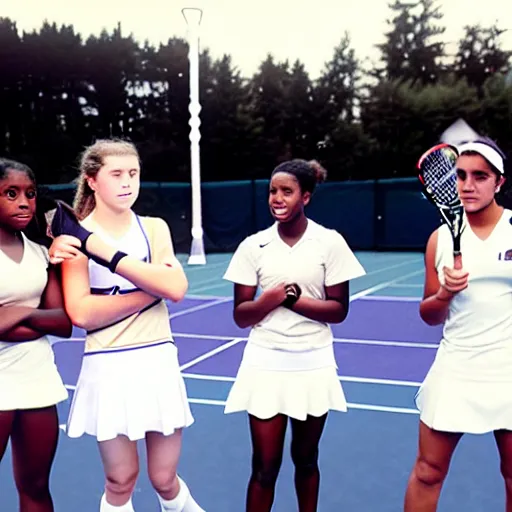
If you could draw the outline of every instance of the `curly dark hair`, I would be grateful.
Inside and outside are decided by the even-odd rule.
[[[282,172],[293,175],[297,180],[302,192],[308,192],[313,193],[317,185],[325,181],[328,172],[315,160],[308,161],[301,159],[293,159],[279,164],[273,171],[271,176],[273,176],[277,173]]]

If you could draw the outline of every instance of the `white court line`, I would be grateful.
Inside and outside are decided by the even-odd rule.
[[[69,343],[76,342],[84,342],[85,340],[85,338],[76,338],[72,337],[74,338],[60,338],[53,340],[52,338],[51,343],[52,346],[60,343],[64,343],[69,342]]]
[[[197,288],[195,286],[191,286],[191,289],[198,290],[202,290],[200,289],[205,288],[202,285],[210,283],[218,283],[213,287],[216,287],[222,285],[226,285],[233,284],[228,281],[224,280],[220,277],[218,276],[214,276],[216,277],[212,277],[205,279],[200,280],[197,284],[197,286],[201,286]]]
[[[347,405],[349,409],[355,409],[369,411],[394,413],[403,414],[419,415],[419,411],[417,409],[397,407],[366,404],[351,403],[349,401]]]
[[[191,313],[202,310],[207,309],[216,305],[231,301],[231,298],[223,298],[208,302],[208,303],[195,306],[178,311],[174,313],[170,314],[169,318],[172,319]]]
[[[197,270],[195,271],[204,270],[208,271],[210,269],[225,266],[227,267],[229,264],[229,260],[227,260],[223,262],[219,261],[215,263],[207,263],[207,264],[203,266],[193,265],[188,265],[187,261],[183,262],[182,261],[182,266],[188,270],[186,271],[190,271]]]
[[[338,338],[334,338],[334,342],[339,343],[351,344],[377,346],[386,346],[408,348],[414,348],[437,349],[440,345],[437,343],[412,342],[392,341],[370,340],[358,339]]]
[[[360,278],[362,278],[375,275],[383,272],[387,272],[390,270],[404,266],[414,263],[424,262],[423,258],[417,258],[419,259],[415,259],[404,262],[402,262],[388,266],[380,268],[376,270],[371,271]]]
[[[190,398],[188,399],[189,403],[193,403],[197,404],[206,405],[225,406],[226,402],[221,400],[203,399]]]
[[[221,382],[234,382],[236,378],[232,377],[215,375],[210,375],[191,373],[183,372],[181,377],[196,380],[214,381]]]
[[[424,273],[424,269],[422,269],[404,275],[398,278],[380,283],[380,284],[370,287],[354,294],[350,296],[350,301],[353,301],[365,296],[369,295],[374,292],[389,287],[389,285],[399,282],[410,277]]]
[[[198,288],[193,288],[194,292],[202,292],[218,288],[231,286],[231,290],[233,286],[232,284],[226,281],[224,282],[219,282],[216,284],[214,284],[206,286],[202,286]],[[217,279],[213,279],[209,282],[218,281],[218,279]],[[205,281],[203,282],[207,282],[209,281]]]
[[[222,296],[202,295],[192,294],[188,294],[187,293],[186,298],[194,300],[210,300],[227,299],[232,299],[232,296]]]
[[[364,296],[359,298],[358,300],[374,301],[387,302],[420,302],[423,298],[419,296],[395,296],[373,295]]]
[[[372,384],[387,385],[405,387],[418,387],[423,383],[412,381],[407,381],[388,379],[370,378],[347,376],[339,376],[339,381],[368,384]],[[236,378],[232,377],[214,375],[210,375],[191,373],[183,372],[182,377],[194,380],[198,380],[222,382],[234,382]]]
[[[232,336],[211,335],[207,334],[199,334],[179,333],[173,332],[173,336],[177,337],[186,338],[206,340],[230,341],[236,339]],[[236,338],[242,341],[248,338]]]
[[[340,376],[339,379],[341,381],[357,383],[370,384],[388,385],[392,386],[409,387],[417,387],[421,386],[422,382],[408,381],[390,379],[368,378],[360,377],[344,376]]]
[[[425,286],[422,284],[392,284],[388,286],[392,288],[422,288]]]
[[[207,352],[188,362],[180,366],[180,369],[183,370],[187,369],[201,362],[230,348],[239,343],[243,339],[239,338],[235,338],[230,342],[224,344],[212,350]]]

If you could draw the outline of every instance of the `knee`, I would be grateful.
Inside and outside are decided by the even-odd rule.
[[[154,489],[160,494],[166,494],[173,493],[178,490],[179,486],[176,469],[170,471],[167,467],[162,469],[153,469],[148,471],[149,478]]]
[[[45,477],[37,477],[32,476],[28,477],[17,478],[16,485],[19,494],[28,498],[32,501],[38,503],[47,499],[50,494],[49,487],[49,479]]]
[[[413,472],[417,480],[422,484],[429,487],[441,485],[446,477],[448,470],[448,468],[443,467],[425,459],[420,457],[416,462]]]
[[[126,466],[119,466],[106,473],[106,489],[111,493],[117,495],[132,495],[138,476],[138,467]]]
[[[282,460],[281,458],[271,459],[273,460],[264,461],[258,457],[253,457],[252,462],[252,473],[251,477],[253,481],[256,481],[262,488],[274,488],[278,477]]]
[[[296,474],[305,477],[310,477],[318,472],[318,457],[319,455],[318,448],[312,449],[314,450],[305,451],[298,448],[292,444],[291,452],[291,456],[293,463],[295,467]]]

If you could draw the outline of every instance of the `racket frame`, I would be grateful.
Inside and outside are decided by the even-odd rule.
[[[453,253],[455,257],[461,255],[460,244],[461,235],[464,229],[464,208],[458,194],[455,200],[447,204],[439,201],[431,189],[426,184],[423,174],[422,166],[428,156],[441,149],[446,148],[451,149],[458,157],[458,150],[454,145],[446,143],[441,143],[432,147],[421,155],[417,164],[418,174],[418,178],[422,186],[422,190],[424,197],[435,206],[443,221],[448,225],[453,241]]]

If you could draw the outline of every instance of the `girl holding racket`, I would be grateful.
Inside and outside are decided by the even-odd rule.
[[[448,471],[453,453],[463,433],[481,434],[493,431],[501,459],[501,470],[506,483],[507,511],[512,512],[512,325],[511,305],[512,285],[512,211],[498,205],[495,197],[505,182],[504,155],[494,142],[486,138],[459,146],[456,166],[458,194],[464,209],[464,226],[460,239],[460,254],[454,255],[454,245],[448,224],[444,224],[431,235],[426,248],[424,297],[420,306],[421,317],[429,325],[443,324],[443,335],[435,360],[417,394],[416,401],[420,414],[418,455],[409,480],[405,498],[405,512],[432,512],[436,510],[442,486]]]
[[[169,228],[161,219],[137,216],[131,209],[138,196],[140,185],[140,166],[138,153],[132,144],[120,141],[102,140],[89,147],[82,156],[78,187],[74,208],[80,223],[67,210],[59,208],[51,224],[52,235],[56,237],[50,249],[51,261],[62,263],[63,287],[66,308],[74,324],[87,330],[85,353],[69,417],[67,430],[69,437],[78,437],[86,433],[97,438],[106,478],[105,492],[100,503],[100,512],[133,512],[132,495],[139,472],[137,440],[146,440],[149,479],[157,493],[162,511],[191,512],[202,511],[192,497],[185,483],[177,474],[183,428],[191,425],[193,421],[169,323],[169,315],[164,299],[179,301],[184,297],[188,285],[183,269],[174,254]]]
[[[225,412],[247,411],[253,448],[251,477],[248,486],[246,512],[270,512],[273,503],[275,486],[281,464],[287,423],[290,418],[292,431],[291,454],[295,469],[295,484],[300,512],[317,511],[319,484],[318,454],[319,444],[329,410],[347,411],[347,404],[338,377],[333,348],[333,335],[329,324],[343,322],[349,310],[349,280],[364,275],[364,270],[342,236],[334,230],[328,229],[307,218],[304,212],[318,183],[325,179],[326,172],[318,163],[292,159],[279,165],[272,173],[269,194],[270,210],[276,222],[269,228],[250,236],[242,242],[235,253],[225,274],[225,279],[234,282],[234,320],[239,327],[252,327],[238,375],[227,400]],[[258,286],[263,292],[256,298]]]
[[[59,275],[55,268],[49,264],[48,249],[41,243],[44,233],[39,233],[41,240],[31,240],[23,231],[37,233],[36,218],[36,185],[33,173],[26,165],[10,160],[0,159],[0,403],[0,461],[4,455],[9,439],[11,440],[14,477],[19,496],[20,510],[36,512],[50,512],[54,510],[49,487],[49,478],[58,442],[59,426],[56,404],[67,399],[68,394],[56,368],[52,349],[46,335],[69,337],[73,327],[64,310]]]

